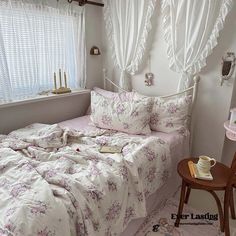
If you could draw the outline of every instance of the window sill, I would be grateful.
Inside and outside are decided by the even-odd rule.
[[[22,100],[18,100],[10,102],[5,103],[1,103],[0,101],[0,109],[3,108],[15,106],[27,104],[37,102],[51,100],[68,97],[75,96],[81,94],[85,94],[90,93],[91,90],[87,89],[82,89],[80,90],[74,90],[70,93],[60,94],[55,94],[41,95],[37,95],[37,96],[33,98],[29,98]]]

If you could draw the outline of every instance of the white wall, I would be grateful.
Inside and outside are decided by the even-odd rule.
[[[84,115],[90,102],[90,94],[84,94],[65,98],[61,98],[54,100],[37,102],[28,104],[5,108],[0,108],[0,133],[5,134],[13,130],[35,122],[50,123],[54,123]],[[102,56],[93,56],[89,55],[90,48],[94,45],[101,47],[102,43],[102,33],[101,31],[103,22],[102,19],[102,8],[94,6],[86,5],[86,29],[87,51],[87,88],[91,88],[95,86],[101,86],[102,82]]]
[[[20,128],[33,123],[40,123],[51,124],[81,116],[86,112],[88,105],[89,107],[90,94],[88,93],[86,94],[82,94],[69,97],[45,101],[36,102],[4,108],[0,109],[0,134],[6,134],[15,129]]]
[[[86,36],[87,58],[87,88],[92,88],[96,86],[102,86],[102,79],[103,75],[102,72],[103,62],[102,58],[103,54],[102,47],[102,39],[103,31],[102,33],[103,17],[103,9],[102,7],[98,7],[91,5],[86,5]],[[90,55],[90,50],[92,46],[97,46],[100,50],[101,48],[101,55],[98,56]],[[100,2],[102,1],[98,1],[96,2]]]
[[[205,154],[216,158],[220,161],[222,153],[225,138],[224,133],[223,123],[228,117],[232,94],[234,79],[232,79],[222,87],[219,85],[221,70],[221,58],[228,51],[236,52],[236,31],[234,30],[236,27],[236,3],[226,20],[225,28],[220,33],[219,43],[207,60],[207,65],[200,74],[201,78],[197,104],[196,103],[195,116],[195,127],[193,137],[193,155]],[[148,70],[147,65],[144,65],[144,69],[138,74],[132,78],[132,84],[134,89],[144,94],[155,95],[161,95],[176,92],[179,76],[178,74],[170,70],[168,66],[168,61],[166,51],[166,43],[164,42],[163,33],[161,22],[160,1],[158,1],[154,17],[153,18],[153,30],[150,39],[149,45],[151,58],[152,71],[155,75],[154,86],[150,87],[146,87],[144,83],[145,75]],[[110,57],[110,52],[105,46],[106,56],[107,58],[104,59],[105,67],[112,68]],[[118,76],[116,71],[112,75],[117,78]],[[108,45],[104,37],[104,45]]]

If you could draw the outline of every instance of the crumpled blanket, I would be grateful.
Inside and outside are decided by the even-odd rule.
[[[36,236],[65,236],[69,235],[92,236],[119,235],[132,219],[146,216],[145,199],[164,184],[170,175],[170,169],[171,162],[168,143],[157,137],[132,137],[126,134],[102,129],[95,132],[80,132],[61,128],[57,125],[34,124],[15,131],[6,136],[0,136],[0,235],[15,236]],[[101,145],[115,145],[124,146],[121,154],[103,154],[99,152]]]

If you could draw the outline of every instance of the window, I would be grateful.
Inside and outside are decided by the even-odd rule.
[[[7,101],[34,96],[40,92],[53,89],[54,85],[53,79],[54,72],[58,73],[59,69],[66,72],[70,88],[84,88],[86,79],[85,74],[86,67],[84,33],[84,14],[83,8],[69,4],[61,5],[56,1],[48,1],[55,5],[37,4],[37,0],[25,1],[14,0],[0,1],[0,101]]]

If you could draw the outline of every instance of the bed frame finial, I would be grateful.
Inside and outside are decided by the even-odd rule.
[[[107,77],[107,69],[103,68],[103,78],[104,76],[103,81],[103,88],[106,89],[106,83],[108,78]]]
[[[194,83],[199,83],[200,81],[200,76],[199,75],[195,75],[193,79]]]

